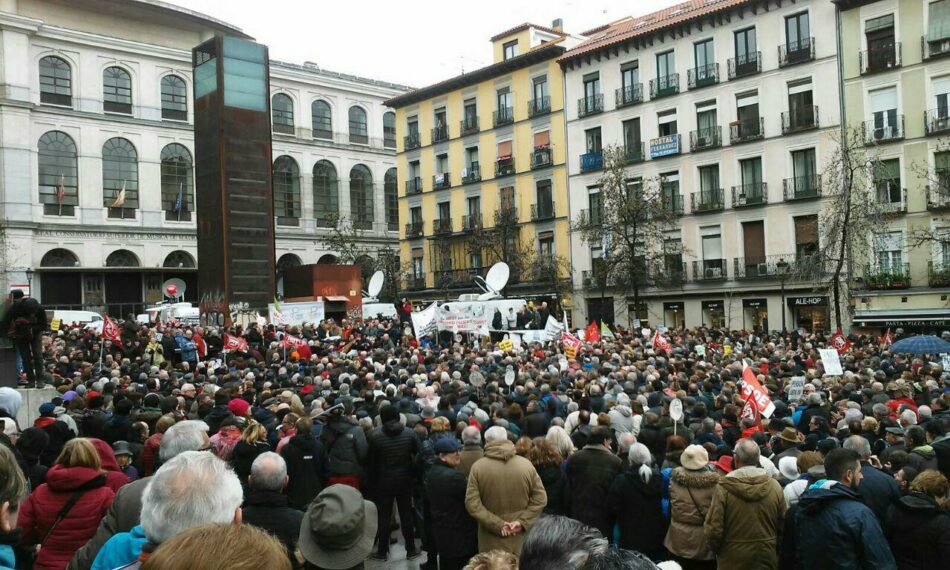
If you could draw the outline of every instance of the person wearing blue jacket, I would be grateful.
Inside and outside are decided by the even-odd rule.
[[[859,452],[849,449],[840,448],[830,451],[825,458],[824,465],[826,478],[816,481],[801,496],[794,524],[797,535],[797,552],[801,567],[810,570],[832,570],[865,569],[888,570],[897,568],[894,558],[883,533],[881,525],[873,511],[865,505],[858,490],[862,478]]]
[[[190,329],[183,333],[179,330],[175,337],[175,341],[180,351],[182,361],[189,363],[190,370],[195,370],[198,359],[197,350],[197,346],[192,338],[192,332]]]

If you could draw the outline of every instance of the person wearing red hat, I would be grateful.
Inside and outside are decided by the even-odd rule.
[[[240,398],[235,398],[230,400],[227,407],[233,413],[236,418],[247,419],[250,405],[247,401]]]

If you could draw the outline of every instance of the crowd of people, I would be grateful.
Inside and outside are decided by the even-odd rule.
[[[122,321],[116,339],[73,324],[50,332],[47,321],[29,320],[28,298],[17,297],[2,324],[22,349],[25,382],[56,388],[32,425],[17,424],[21,392],[0,387],[0,569],[355,568],[392,559],[400,533],[407,558],[431,569],[670,568],[937,568],[950,558],[950,375],[935,358],[893,354],[875,337],[852,337],[838,376],[826,374],[818,350],[830,344],[823,333],[768,333],[697,328],[647,335],[619,327],[571,355],[558,340],[500,349],[498,339],[458,337],[416,340],[406,318],[328,321],[300,326],[215,327]],[[775,407],[767,417],[743,395],[743,377],[751,371]],[[236,350],[224,351],[226,337],[247,341]],[[793,378],[805,379],[800,395],[791,389]]]

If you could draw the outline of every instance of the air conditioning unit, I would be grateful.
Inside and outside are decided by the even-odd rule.
[[[705,137],[699,137],[697,140],[697,146],[702,147],[708,146],[709,143],[707,138]]]
[[[759,276],[764,276],[768,274],[768,265],[765,263],[761,263],[757,264],[757,272]]]

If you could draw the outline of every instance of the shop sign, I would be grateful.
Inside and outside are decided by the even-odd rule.
[[[680,134],[674,134],[655,138],[650,141],[650,150],[651,158],[655,158],[678,154],[680,151]]]
[[[819,296],[810,296],[806,297],[790,297],[787,302],[789,307],[797,307],[820,306],[827,305],[827,297]]]
[[[742,301],[745,308],[767,308],[767,299],[746,299]]]
[[[724,302],[720,300],[716,301],[702,301],[702,308],[708,310],[723,310],[724,306]]]

